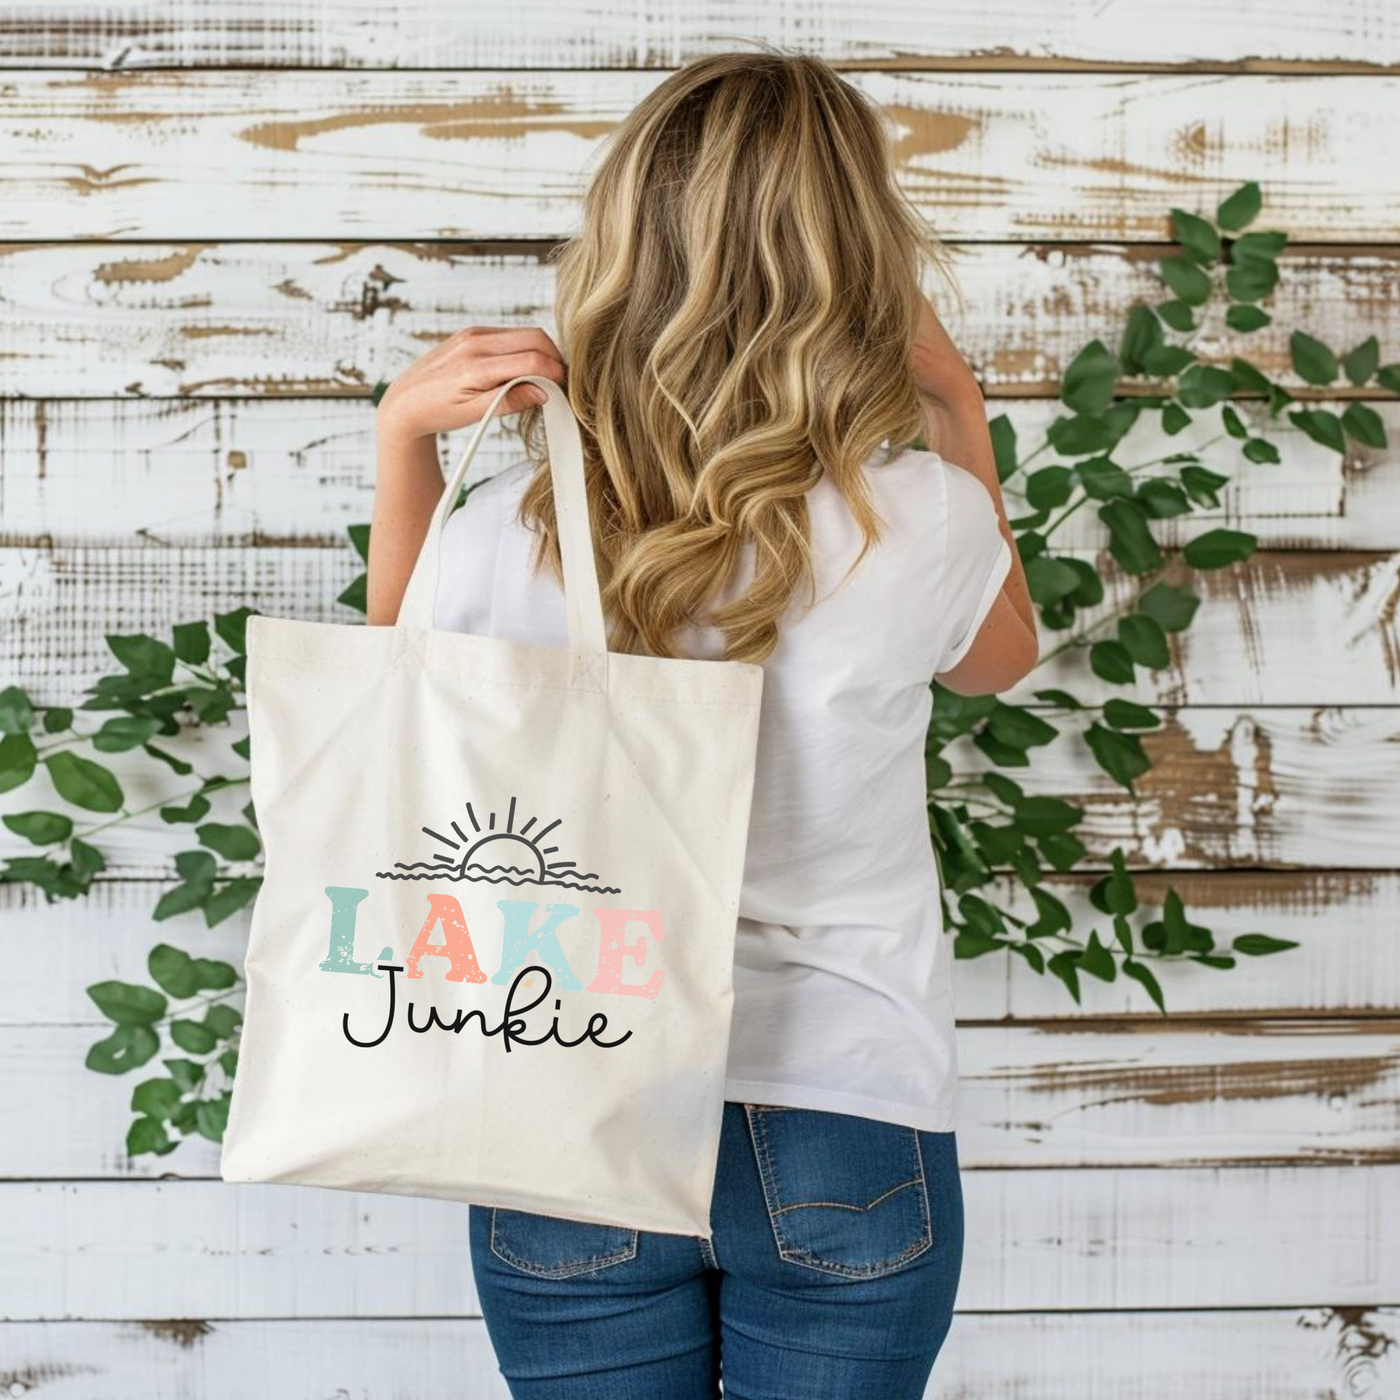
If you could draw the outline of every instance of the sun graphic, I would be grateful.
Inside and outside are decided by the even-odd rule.
[[[588,892],[620,894],[618,888],[589,885],[581,882],[598,879],[598,872],[579,872],[575,860],[548,860],[560,848],[541,843],[563,820],[559,817],[536,829],[537,817],[531,817],[516,829],[517,798],[511,797],[503,828],[498,827],[496,811],[488,811],[484,827],[469,800],[464,805],[470,832],[456,818],[438,824],[450,827],[453,836],[425,824],[420,830],[446,849],[435,851],[431,862],[395,863],[396,872],[377,872],[378,878],[418,880],[436,878],[512,884],[551,884]]]

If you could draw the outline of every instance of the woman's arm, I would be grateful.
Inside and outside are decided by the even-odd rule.
[[[478,422],[501,384],[521,375],[537,375],[563,384],[564,364],[556,343],[540,328],[471,327],[457,333],[416,361],[394,381],[380,400],[376,418],[377,471],[368,556],[367,620],[370,625],[393,625],[444,483],[437,447],[437,434]],[[544,401],[543,390],[521,383],[506,393],[501,412],[510,414]]]
[[[975,644],[958,665],[936,679],[948,688],[963,694],[985,694],[1007,689],[1030,671],[1038,658],[1037,621],[1000,489],[982,392],[971,369],[951,341],[929,302],[925,299],[911,358],[924,410],[927,441],[945,460],[969,471],[981,481],[995,504],[1000,530],[1011,551],[1011,567],[1000,594],[978,634]]]

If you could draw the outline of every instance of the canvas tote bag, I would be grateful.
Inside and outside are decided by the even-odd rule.
[[[221,1168],[225,1181],[290,1183],[451,1199],[708,1239],[732,1005],[732,959],[752,788],[763,670],[755,664],[609,653],[590,533],[579,428],[563,390],[545,377],[521,376],[500,387],[445,487],[394,626],[335,625],[254,615],[247,632],[251,789],[266,856],[246,957],[247,1006]],[[507,389],[525,381],[541,388],[563,568],[569,644],[561,649],[433,629],[441,532],[480,442]]]

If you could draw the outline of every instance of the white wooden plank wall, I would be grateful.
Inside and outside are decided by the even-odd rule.
[[[1076,350],[1152,290],[1171,203],[1204,209],[1245,178],[1264,184],[1266,225],[1291,234],[1275,321],[1249,351],[1286,377],[1288,330],[1298,324],[1344,349],[1374,331],[1389,361],[1400,358],[1400,166],[1389,158],[1400,101],[1400,7],[1391,0],[942,4],[773,2],[451,5],[419,0],[248,0],[115,4],[0,4],[0,679],[60,704],[105,663],[104,632],[148,629],[245,601],[271,612],[348,620],[331,600],[358,569],[343,532],[370,512],[373,441],[368,389],[468,322],[550,323],[549,245],[570,230],[586,175],[613,123],[674,64],[757,36],[836,60],[901,124],[902,179],[948,240],[966,304],[948,317],[991,394],[1027,435],[1048,420],[1054,380]],[[1377,402],[1396,447],[1336,461],[1300,437],[1279,466],[1240,477],[1215,514],[1177,521],[1169,542],[1221,523],[1256,532],[1262,549],[1246,566],[1200,577],[1204,606],[1151,695],[1171,710],[1135,804],[1063,740],[1038,756],[1027,785],[1082,801],[1094,858],[1122,843],[1150,896],[1172,883],[1222,938],[1260,928],[1303,945],[1234,973],[1169,970],[1165,1022],[1125,985],[1088,985],[1083,1006],[1007,958],[958,964],[969,1247],[958,1318],[929,1394],[1031,1400],[1396,1400],[1400,1383],[1400,406]],[[28,889],[0,886],[6,969],[0,988],[0,1394],[56,1400],[503,1397],[470,1278],[463,1207],[307,1190],[224,1186],[210,1145],[132,1161],[121,1150],[131,1081],[98,1079],[81,1066],[98,1026],[85,984],[140,974],[178,841],[141,822],[110,842],[108,872],[89,901],[50,906]],[[208,931],[186,916],[159,930],[172,942],[238,958],[247,918]],[[1086,875],[1054,882],[1087,921]],[[480,470],[497,468],[511,445],[498,437]],[[1053,667],[1022,692],[1067,679]]]

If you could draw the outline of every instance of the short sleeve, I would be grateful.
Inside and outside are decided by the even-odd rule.
[[[969,652],[1009,573],[1012,561],[1010,546],[1000,531],[998,515],[991,494],[978,478],[966,469],[944,462],[943,466],[945,485],[945,550],[940,599],[944,615],[943,646],[934,674],[949,672]]]

